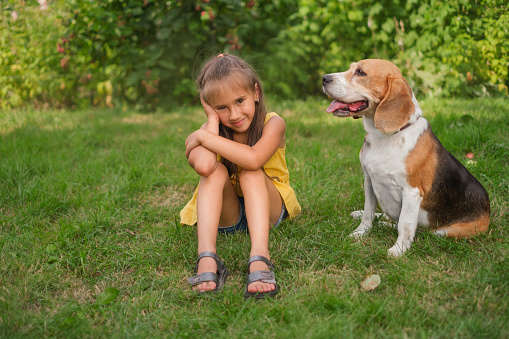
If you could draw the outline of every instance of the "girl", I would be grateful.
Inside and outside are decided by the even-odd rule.
[[[293,218],[300,213],[300,207],[293,190],[289,185],[289,177],[285,157],[285,121],[275,113],[267,113],[261,83],[254,71],[244,60],[232,55],[222,54],[206,62],[197,80],[197,85],[203,107],[207,116],[207,122],[198,130],[189,135],[185,143],[188,163],[200,176],[200,183],[193,197],[180,213],[182,223],[192,225],[197,222],[198,236],[198,257],[195,269],[196,276],[188,279],[193,289],[200,292],[217,291],[223,288],[228,272],[224,264],[216,253],[216,243],[217,233],[232,233],[242,230],[250,231],[251,248],[247,271],[248,275],[244,296],[257,298],[276,295],[279,290],[274,273],[274,266],[270,260],[268,245],[270,227],[276,226],[287,217]]]

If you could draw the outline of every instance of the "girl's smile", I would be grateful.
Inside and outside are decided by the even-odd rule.
[[[231,123],[237,127],[243,126],[242,125],[246,120],[246,118],[244,118],[239,121]]]

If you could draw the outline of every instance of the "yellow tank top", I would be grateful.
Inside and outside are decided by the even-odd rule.
[[[300,213],[301,208],[298,202],[294,191],[289,182],[289,173],[287,167],[285,155],[285,148],[278,148],[271,158],[267,162],[263,167],[264,170],[267,176],[273,181],[276,188],[280,194],[285,205],[289,215],[289,219],[296,217]],[[197,221],[197,209],[196,207],[198,187],[197,187],[192,198],[184,207],[180,212],[181,224],[194,225]],[[274,116],[278,116],[278,113],[267,113],[264,124]],[[231,180],[233,185],[236,185],[236,181],[232,176]],[[240,196],[242,196],[242,191],[236,193]],[[239,172],[242,170],[239,166]],[[218,161],[220,158],[218,154]]]

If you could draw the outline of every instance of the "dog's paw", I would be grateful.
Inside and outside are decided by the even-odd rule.
[[[361,219],[363,214],[363,210],[357,210],[352,212],[351,211],[350,216],[354,219]]]
[[[397,224],[396,224],[392,222],[382,221],[378,221],[378,224],[379,226],[390,227],[397,229]]]
[[[447,231],[445,230],[438,230],[434,232],[434,234],[440,237],[447,237]]]
[[[401,242],[396,242],[396,244],[388,250],[388,255],[395,258],[400,257],[404,252],[410,248],[410,244],[400,243]]]
[[[361,224],[358,228],[353,231],[350,235],[351,238],[359,239],[362,238],[369,230],[371,228],[363,224]]]
[[[353,219],[362,219],[362,218],[364,211],[362,210],[358,210],[351,212],[350,215]],[[391,222],[391,220],[386,214],[382,213],[375,213],[375,218],[379,219],[383,219],[389,222]]]
[[[388,256],[391,257],[395,258],[400,257],[403,253],[400,248],[399,249],[396,245],[392,247],[388,250]]]
[[[355,232],[353,232],[348,236],[353,239],[360,240],[363,236],[365,234],[357,232],[353,231]]]
[[[379,220],[383,220],[383,222],[393,223],[394,222],[389,216],[384,213],[375,213],[375,217]]]

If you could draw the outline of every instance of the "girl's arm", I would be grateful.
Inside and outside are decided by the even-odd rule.
[[[215,169],[217,165],[217,155],[212,151],[202,146],[197,146],[188,153],[186,149],[186,156],[188,160],[189,165],[201,176],[207,176],[211,174]],[[209,110],[205,103],[204,106],[208,119],[208,121],[201,126],[200,130],[205,131],[212,134],[217,135],[219,134],[219,118],[213,110]]]
[[[282,144],[285,133],[286,127],[284,120],[280,117],[274,115],[264,126],[262,136],[258,142],[254,146],[250,146],[227,139],[203,129],[198,130],[192,133],[186,140],[186,155],[191,153],[200,145],[212,152],[216,153],[245,169],[254,170],[261,168],[270,158]]]

